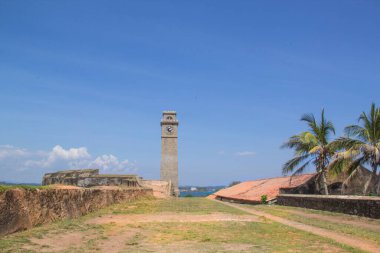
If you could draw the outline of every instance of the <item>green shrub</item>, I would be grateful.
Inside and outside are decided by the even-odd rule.
[[[262,204],[266,204],[267,202],[267,195],[262,195],[261,198],[261,202]]]

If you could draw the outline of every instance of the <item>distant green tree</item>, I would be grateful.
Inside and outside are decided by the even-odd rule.
[[[324,114],[324,110],[321,111],[321,121],[317,123],[313,114],[306,114],[301,117],[301,121],[306,122],[309,127],[309,130],[290,137],[288,141],[283,144],[281,148],[289,148],[294,149],[295,153],[293,158],[285,163],[282,168],[283,175],[292,172],[292,176],[303,173],[306,168],[313,163],[318,174],[318,178],[322,178],[322,185],[324,190],[324,194],[329,195],[327,184],[326,176],[329,162],[336,151],[329,141],[331,134],[335,134],[335,129],[332,122],[326,120]]]
[[[235,181],[231,182],[228,186],[228,187],[232,187],[233,186],[241,183],[241,181]]]
[[[370,166],[372,172],[369,179],[364,185],[363,194],[373,194],[380,193],[380,190],[375,188],[378,183],[380,189],[380,181],[376,183],[377,174],[377,170],[380,165],[380,108],[377,108],[373,102],[369,113],[362,112],[358,120],[361,125],[350,125],[345,128],[345,136],[337,139],[332,143],[342,152],[338,152],[334,159],[330,165],[330,169],[337,172],[346,171],[350,176],[361,166],[365,167],[366,165]]]

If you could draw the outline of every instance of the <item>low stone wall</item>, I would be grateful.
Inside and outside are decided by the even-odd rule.
[[[277,204],[282,205],[299,207],[343,213],[362,216],[379,219],[380,217],[380,197],[352,196],[340,196],[332,195],[328,196],[324,195],[313,195],[291,194],[280,194],[277,198]]]
[[[152,189],[139,188],[131,189],[114,188],[110,189],[95,189],[91,188],[63,189],[12,189],[0,193],[0,236],[30,228],[34,226],[65,218],[75,218],[106,206],[128,200],[132,200],[144,196],[153,196]]]

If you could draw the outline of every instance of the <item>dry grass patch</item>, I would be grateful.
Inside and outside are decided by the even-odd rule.
[[[203,222],[201,223],[141,223],[136,226],[150,232],[153,236],[149,238],[149,245],[162,244],[162,248],[176,242],[191,242],[195,245],[204,243],[216,245],[225,244],[233,248],[233,245],[244,245],[249,246],[249,250],[240,252],[296,252],[360,252],[334,243],[329,240],[275,223],[237,222]]]
[[[168,212],[175,213],[209,214],[217,212],[223,213],[238,214],[245,214],[245,212],[236,209],[231,207],[226,206],[220,203],[203,198],[188,198],[166,199],[157,199],[147,198],[132,202],[126,202],[119,204],[114,205],[105,208],[97,212],[93,215],[110,214],[147,214]]]
[[[287,252],[359,252],[326,239],[285,226],[247,213],[220,203],[206,199],[194,198],[186,198],[182,199],[162,200],[150,199],[128,202],[112,206],[77,219],[60,221],[4,237],[0,239],[0,252],[84,252],[177,252]]]
[[[252,209],[262,211],[277,216],[309,225],[322,228],[363,239],[374,242],[380,245],[380,237],[379,233],[380,229],[380,225],[378,220],[330,212],[299,208],[281,206],[259,205],[253,206],[246,206]]]

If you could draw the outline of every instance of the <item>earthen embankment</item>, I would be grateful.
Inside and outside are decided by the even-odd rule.
[[[33,189],[20,189],[18,188],[0,192],[0,236],[30,228],[34,226],[65,218],[75,218],[101,208],[105,207],[109,205],[139,198],[145,196],[153,196],[153,189],[139,188],[121,188],[113,187],[89,188],[69,187],[67,188]]]

